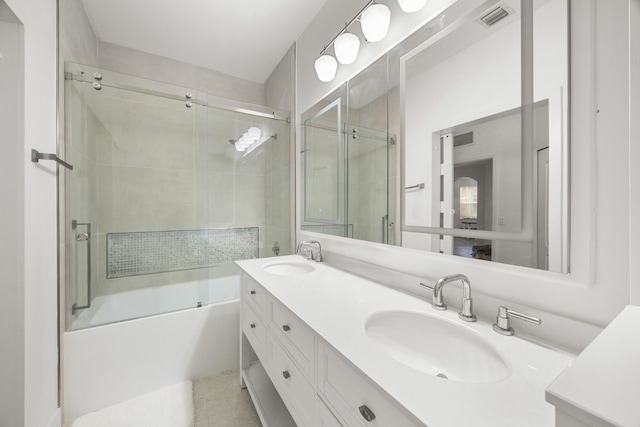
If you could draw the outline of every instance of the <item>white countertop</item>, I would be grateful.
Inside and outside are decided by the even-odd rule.
[[[627,306],[578,357],[572,365],[549,386],[546,393],[547,400],[566,412],[586,422],[596,422],[600,425],[608,424],[623,426],[640,426],[640,306]]]
[[[515,336],[507,337],[493,332],[491,324],[480,320],[473,324],[458,319],[457,310],[435,311],[428,302],[321,263],[308,262],[298,255],[284,257],[237,261],[238,265],[331,345],[421,421],[430,427],[461,426],[466,425],[480,427],[528,427],[553,426],[555,418],[553,406],[545,401],[545,388],[573,361],[573,356],[535,344]],[[444,380],[406,366],[383,351],[365,333],[365,323],[373,314],[392,310],[417,312],[451,321],[477,332],[493,347],[508,364],[510,373],[504,380],[488,383],[469,383]],[[262,267],[270,264],[288,261],[313,264],[315,271],[299,275],[278,275],[265,272]]]

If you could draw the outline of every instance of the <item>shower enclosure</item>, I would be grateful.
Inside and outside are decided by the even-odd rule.
[[[64,191],[66,303],[66,325],[69,330],[200,306],[235,297],[231,278],[237,275],[234,260],[290,254],[290,168],[289,113],[214,97],[195,90],[71,63],[65,65],[65,159],[75,167],[65,173]],[[246,148],[238,141],[251,128],[253,144]]]

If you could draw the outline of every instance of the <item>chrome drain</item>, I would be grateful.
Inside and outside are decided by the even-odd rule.
[[[448,379],[448,376],[443,373],[438,373],[436,376],[440,378],[447,379]]]

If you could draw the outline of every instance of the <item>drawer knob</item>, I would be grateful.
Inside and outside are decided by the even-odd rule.
[[[369,422],[373,421],[376,418],[374,413],[365,405],[363,405],[358,408],[361,414],[366,421]]]
[[[251,295],[255,295],[256,293],[256,291],[255,290],[251,290],[250,293]]]
[[[283,371],[282,374],[285,379],[291,378],[290,377],[290,373],[287,371]]]
[[[290,327],[288,325],[284,325],[283,324],[282,329],[286,332],[290,331]]]
[[[250,325],[250,329],[251,327],[252,329],[256,327],[255,323],[251,323]]]

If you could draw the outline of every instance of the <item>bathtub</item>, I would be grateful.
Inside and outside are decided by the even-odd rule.
[[[215,375],[225,370],[237,370],[239,363],[239,275],[209,281],[206,285],[209,295],[208,302],[198,300],[198,287],[201,281],[126,292],[115,295],[95,298],[91,307],[78,316],[73,326],[81,329],[64,333],[62,338],[63,418],[67,423],[82,415],[187,379],[195,380]],[[202,307],[196,308],[198,301],[202,302]]]
[[[202,305],[214,304],[239,298],[239,276],[230,276],[221,278],[168,285],[123,292],[94,298],[90,308],[84,309],[73,322],[72,330],[135,319],[197,307],[198,303]],[[202,302],[203,296],[207,299]]]

